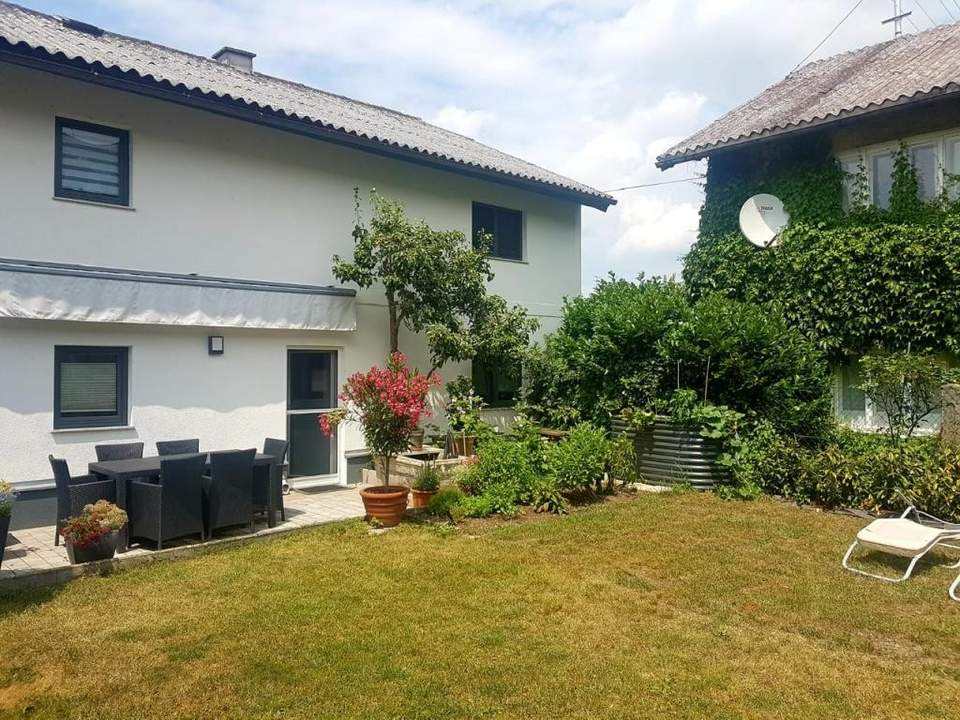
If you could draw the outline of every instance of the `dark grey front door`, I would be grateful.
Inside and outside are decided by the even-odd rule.
[[[289,452],[290,476],[295,477],[333,475],[337,473],[337,448],[336,437],[327,438],[320,432],[318,421],[321,412],[337,407],[337,351],[288,350],[287,434],[290,444]]]

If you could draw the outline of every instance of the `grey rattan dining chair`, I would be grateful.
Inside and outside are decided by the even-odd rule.
[[[204,478],[204,493],[208,536],[212,535],[214,530],[224,527],[245,524],[249,525],[250,531],[254,531],[253,483],[254,462],[256,449],[216,452],[210,453],[210,475]]]
[[[287,440],[271,438],[265,438],[263,454],[272,456],[277,467],[276,475],[268,471],[265,481],[261,475],[255,479],[254,490],[254,503],[256,512],[265,512],[268,506],[269,498],[268,492],[272,494],[275,508],[279,511],[282,520],[286,520],[283,499],[283,475],[286,465],[285,461],[289,444]]]
[[[164,541],[198,533],[202,542],[206,538],[203,513],[203,475],[205,464],[205,456],[198,454],[161,461],[159,483],[154,483],[136,480],[131,483],[128,510],[130,518],[131,536],[154,541],[158,550],[162,549]]]
[[[59,545],[60,531],[63,521],[69,517],[79,515],[85,506],[103,499],[115,503],[116,487],[112,480],[102,480],[93,475],[71,476],[67,462],[50,455],[49,459],[54,475],[56,489],[57,509],[55,528],[55,545]]]
[[[114,444],[96,445],[94,449],[97,457],[97,460],[101,462],[117,460],[143,458],[144,442],[132,442],[130,443],[120,443]]]
[[[184,440],[164,441],[157,441],[156,445],[159,456],[165,456],[179,454],[192,454],[199,453],[199,439],[188,439]]]

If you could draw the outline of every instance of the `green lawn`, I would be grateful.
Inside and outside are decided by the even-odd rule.
[[[945,596],[953,572],[932,567],[905,585],[888,585],[843,573],[838,560],[861,521],[769,502],[727,503],[707,494],[653,495],[581,511],[567,517],[449,532],[413,526],[373,536],[359,523],[329,526],[106,577],[81,579],[59,589],[0,600],[0,716],[44,718],[624,718],[950,718],[960,714],[960,607]]]

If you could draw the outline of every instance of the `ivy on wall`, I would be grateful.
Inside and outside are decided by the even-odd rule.
[[[930,204],[918,198],[918,177],[903,146],[895,156],[889,210],[869,206],[865,167],[850,181],[849,213],[843,208],[844,174],[825,147],[815,140],[763,155],[756,153],[712,157],[708,170],[705,202],[701,212],[700,237],[684,260],[683,278],[694,299],[714,293],[753,303],[775,305],[791,325],[799,329],[835,360],[856,356],[873,347],[958,352],[960,340],[960,207],[945,194]],[[760,191],[780,196],[792,218],[777,247],[765,251],[750,244],[738,230],[738,213],[743,201]]]

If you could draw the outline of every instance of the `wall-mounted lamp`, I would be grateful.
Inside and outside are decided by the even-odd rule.
[[[211,355],[222,355],[224,352],[224,336],[208,336],[208,353]]]

